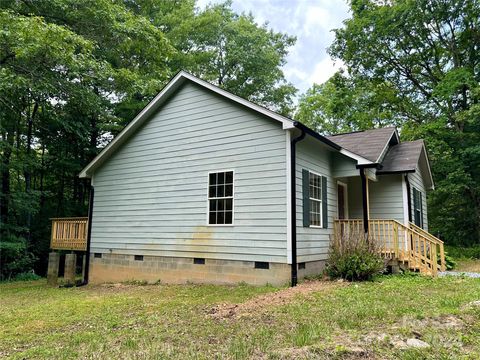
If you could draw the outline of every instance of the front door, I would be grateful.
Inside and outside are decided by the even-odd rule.
[[[347,213],[346,203],[347,199],[346,188],[346,184],[341,183],[337,183],[337,191],[338,197],[337,195],[338,203],[338,218],[341,219],[346,219],[347,217]]]

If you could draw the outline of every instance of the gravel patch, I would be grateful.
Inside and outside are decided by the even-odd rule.
[[[450,271],[446,271],[444,272],[440,272],[439,271],[438,276],[462,276],[472,278],[480,278],[480,273],[476,272],[468,272]]]

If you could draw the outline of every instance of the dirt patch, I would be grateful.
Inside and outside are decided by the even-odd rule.
[[[257,314],[267,308],[284,305],[290,303],[296,296],[303,296],[307,298],[313,293],[317,292],[330,290],[341,286],[345,286],[348,284],[343,282],[321,281],[307,281],[294,287],[284,289],[255,297],[243,303],[237,304],[226,303],[218,304],[207,310],[207,315],[216,319],[232,319],[242,317],[246,317]]]

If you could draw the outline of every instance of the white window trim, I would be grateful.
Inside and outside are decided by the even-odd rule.
[[[320,225],[309,225],[310,228],[323,228],[323,183],[322,179],[323,175],[320,174],[309,170],[309,174],[313,174],[320,177],[321,191],[321,200],[310,197],[310,187],[308,188],[309,194],[309,200],[319,201],[320,203]],[[310,216],[311,208],[312,207],[308,207],[310,208],[309,216]]]
[[[207,196],[206,205],[206,226],[211,227],[233,227],[235,222],[235,170],[233,169],[228,169],[224,170],[223,169],[219,170],[209,171],[207,175],[206,198]],[[209,221],[209,214],[210,212],[209,207],[210,203],[209,190],[209,182],[210,174],[212,174],[223,173],[228,172],[232,172],[233,174],[232,199],[232,223],[230,224],[210,224]]]

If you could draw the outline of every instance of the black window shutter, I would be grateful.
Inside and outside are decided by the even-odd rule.
[[[309,171],[305,169],[302,169],[302,183],[303,205],[303,226],[305,227],[309,227],[310,225],[310,208],[309,181]]]
[[[322,176],[322,213],[323,217],[322,222],[323,228],[328,228],[328,209],[327,190],[327,178],[324,176]]]
[[[419,204],[420,214],[420,226],[422,229],[424,225],[423,212],[423,205],[422,192],[420,191],[418,191]]]

